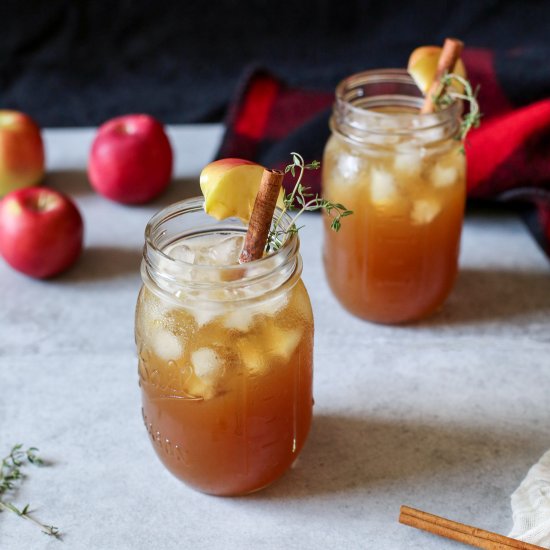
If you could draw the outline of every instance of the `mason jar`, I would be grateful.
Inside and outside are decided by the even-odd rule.
[[[337,86],[331,125],[332,134],[326,145],[322,167],[323,196],[354,211],[337,234],[329,229],[330,221],[325,215],[324,258],[325,272],[333,293],[345,308],[361,318],[380,323],[403,323],[423,318],[440,308],[451,290],[456,276],[465,201],[465,156],[459,136],[462,105],[458,101],[433,114],[420,114],[423,96],[406,70],[388,69],[364,72],[348,77]]]
[[[219,495],[241,495],[261,489],[283,474],[300,453],[310,428],[312,409],[313,318],[309,298],[301,278],[302,264],[297,236],[290,237],[280,249],[259,260],[241,265],[235,262],[247,228],[237,219],[217,221],[203,211],[203,199],[190,199],[172,205],[155,215],[147,225],[141,271],[143,283],[137,302],[135,335],[139,359],[139,383],[141,388],[143,420],[156,453],[167,469],[184,482],[203,492]]]

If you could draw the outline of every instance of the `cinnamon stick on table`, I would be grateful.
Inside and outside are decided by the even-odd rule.
[[[269,231],[284,175],[282,171],[264,169],[258,193],[254,205],[243,247],[239,259],[240,263],[244,263],[259,259],[263,256]]]
[[[433,113],[435,110],[434,98],[439,97],[444,91],[441,87],[441,80],[446,72],[452,72],[462,52],[464,44],[460,40],[453,38],[446,38],[439,58],[435,77],[430,87],[425,96],[424,102],[420,112],[424,114]]]
[[[546,550],[539,546],[528,543],[457,522],[405,506],[401,506],[399,520],[400,523],[423,530],[482,549],[489,550]]]

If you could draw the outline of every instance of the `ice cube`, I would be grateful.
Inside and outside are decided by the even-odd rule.
[[[199,328],[212,322],[223,312],[223,308],[220,307],[219,309],[213,308],[206,309],[202,309],[198,308],[194,310],[194,316]]]
[[[239,352],[241,360],[249,372],[253,374],[260,374],[266,370],[270,363],[269,358],[277,359],[285,362],[289,360],[299,344],[301,340],[303,332],[303,328],[287,329],[282,329],[272,324],[264,328],[260,337],[248,337],[242,338],[237,341],[237,348]]]
[[[171,246],[166,249],[165,252],[167,255],[176,260],[181,261],[188,263],[194,263],[195,255],[195,251],[193,248],[182,242],[178,242]]]
[[[458,174],[458,170],[453,166],[444,166],[440,164],[436,164],[431,173],[431,178],[432,184],[436,187],[441,188],[448,187],[454,184],[457,180]]]
[[[356,179],[359,173],[361,161],[359,157],[343,153],[338,158],[335,168],[336,173],[335,178],[336,181],[345,180],[348,182]]]
[[[390,202],[397,197],[397,188],[394,176],[391,173],[379,168],[371,168],[370,192],[371,202],[375,204],[384,204]]]
[[[209,238],[203,237],[196,239],[195,256],[195,263],[203,265],[214,265],[218,266],[227,265],[233,265],[238,263],[238,259],[243,245],[244,236],[240,235],[230,235],[232,236]]]
[[[415,150],[413,151],[405,151],[397,153],[394,159],[394,167],[396,171],[406,175],[414,176],[418,176],[420,172],[422,164],[422,159],[420,150]]]
[[[185,266],[173,261],[173,259],[192,264],[194,260],[194,251],[184,243],[179,242],[164,249],[164,253],[172,259],[160,258],[158,267],[158,271],[164,275],[158,279],[159,286],[164,290],[172,294],[177,294],[180,282],[191,279],[192,266]]]
[[[258,306],[259,313],[268,316],[274,316],[282,310],[287,305],[289,300],[289,296],[288,292],[281,292],[270,299],[264,301],[260,304]]]
[[[212,250],[215,265],[231,265],[238,264],[238,259],[243,246],[244,240],[244,236],[231,236],[219,241]]]
[[[250,330],[255,316],[262,315],[273,317],[288,304],[288,292],[280,292],[275,296],[255,303],[240,307],[230,311],[224,316],[223,325],[225,328],[237,330],[243,332]],[[265,292],[270,291],[272,282],[262,287]],[[257,293],[263,289],[256,288],[254,291],[250,293],[250,297],[254,296],[253,292]],[[247,289],[241,289],[247,294]]]
[[[281,329],[273,325],[266,336],[270,339],[270,345],[271,353],[284,361],[288,361],[296,349],[301,339],[303,331],[303,328],[287,329]]]
[[[191,355],[191,362],[194,373],[185,383],[185,391],[188,395],[205,399],[210,399],[217,394],[217,383],[221,376],[222,361],[218,355],[213,349],[204,347],[194,351]]]
[[[243,307],[242,308],[236,309],[229,312],[224,316],[222,323],[225,328],[237,330],[243,332],[248,331],[251,327],[253,318],[256,312],[255,308]]]
[[[189,313],[193,316],[198,326],[201,327],[210,323],[213,321],[225,311],[224,305],[215,302],[211,302],[207,304],[198,305],[192,308],[188,308]]]
[[[439,201],[430,197],[429,199],[419,199],[414,201],[411,216],[412,222],[417,225],[429,224],[439,213],[442,207]]]
[[[164,275],[158,279],[158,286],[170,294],[176,294],[178,287],[177,278],[182,276],[181,271],[175,266],[173,261],[165,258],[160,258],[158,265],[158,271]]]
[[[154,354],[158,356],[161,359],[166,361],[179,359],[183,354],[184,350],[182,340],[169,331],[157,326],[156,328],[150,331],[151,344]]]
[[[218,355],[213,349],[204,347],[194,351],[191,355],[191,361],[195,375],[202,379],[212,379],[218,376],[219,372],[220,372],[221,360]]]
[[[247,338],[240,338],[237,343],[237,347],[242,363],[250,374],[261,374],[267,366],[266,356],[256,342]]]

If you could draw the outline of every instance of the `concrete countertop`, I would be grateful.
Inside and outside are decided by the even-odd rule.
[[[176,155],[176,181],[162,198],[147,207],[125,207],[105,200],[90,189],[84,172],[93,129],[45,131],[50,184],[72,195],[82,210],[86,226],[86,249],[78,264],[65,275],[47,282],[28,279],[0,263],[2,302],[0,318],[0,454],[5,455],[15,442],[38,446],[51,467],[31,470],[16,498],[18,504],[30,503],[38,519],[58,526],[64,534],[64,544],[47,537],[30,524],[8,513],[0,513],[0,546],[3,550],[54,549],[132,549],[221,548],[312,549],[329,548],[424,549],[458,548],[462,546],[397,523],[401,503],[504,534],[511,528],[510,495],[550,443],[550,265],[519,220],[510,214],[468,213],[464,228],[460,275],[449,301],[438,315],[421,324],[399,328],[371,325],[346,314],[329,291],[321,265],[320,218],[309,214],[302,235],[303,277],[311,297],[316,322],[314,423],[305,449],[293,469],[266,490],[244,498],[216,498],[195,492],[173,478],[157,460],[142,423],[133,337],[133,311],[140,282],[139,269],[144,226],[152,214],[166,204],[197,194],[197,174],[211,158],[221,134],[221,126],[170,128]]]

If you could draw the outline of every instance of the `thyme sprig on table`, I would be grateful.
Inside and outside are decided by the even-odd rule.
[[[311,192],[309,187],[303,185],[302,180],[306,170],[319,170],[320,162],[315,160],[307,165],[300,154],[292,152],[292,163],[286,166],[284,173],[288,175],[289,171],[293,177],[297,178],[292,192],[284,196],[282,210],[270,229],[266,245],[266,251],[276,250],[280,248],[288,237],[297,233],[304,226],[298,226],[297,221],[304,212],[324,210],[331,219],[331,229],[338,233],[341,227],[341,219],[354,213],[343,205],[326,200]],[[284,214],[291,211],[296,212],[287,228],[282,228],[281,224]]]
[[[9,493],[17,489],[25,478],[22,467],[27,464],[38,466],[44,466],[44,461],[37,455],[38,449],[34,447],[30,447],[25,450],[22,444],[16,444],[12,448],[9,454],[3,458],[0,467],[0,510],[10,511],[22,518],[34,523],[43,533],[56,538],[62,538],[58,528],[52,525],[47,525],[40,522],[31,515],[28,504],[21,508],[16,507],[11,501],[7,500]]]
[[[464,115],[461,121],[460,131],[457,139],[465,142],[467,135],[471,129],[479,127],[482,116],[477,98],[479,86],[474,89],[469,81],[460,75],[453,73],[447,73],[442,77],[439,89],[434,98],[434,103],[439,107],[445,107],[457,100],[461,100],[466,101],[469,105],[469,112]],[[464,89],[463,94],[452,88],[452,82],[458,82]]]

